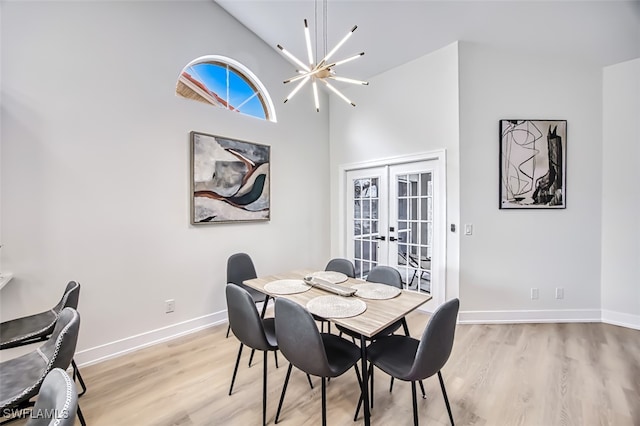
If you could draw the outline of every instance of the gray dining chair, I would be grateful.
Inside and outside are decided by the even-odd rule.
[[[260,317],[264,318],[269,300],[269,296],[243,284],[243,281],[257,278],[256,270],[253,262],[250,256],[245,253],[237,253],[230,256],[227,261],[227,283],[232,283],[246,290],[252,298],[254,304],[263,303]],[[251,366],[255,350],[252,349],[249,361],[249,366]],[[227,339],[231,329],[231,325],[229,324],[226,335]]]
[[[350,260],[342,258],[332,258],[327,264],[324,271],[330,271],[339,272],[344,274],[351,278],[355,278],[355,269],[354,265]]]
[[[267,353],[270,351],[278,351],[278,346],[275,333],[275,326],[273,318],[261,319],[255,307],[255,303],[250,293],[243,288],[230,282],[226,287],[226,296],[230,326],[237,339],[241,342],[236,360],[229,393],[231,395],[236,377],[243,346],[247,346],[253,350],[263,351],[263,425],[266,425],[267,379]]]
[[[332,258],[327,264],[324,271],[328,271],[339,272],[344,274],[350,278],[355,278],[355,269],[354,265],[350,260],[342,258]],[[313,315],[314,320],[320,322],[321,332],[324,332],[324,324],[327,323],[327,332],[331,334],[331,322],[321,317]]]
[[[47,374],[54,368],[60,368],[66,370],[74,356],[80,325],[80,317],[77,311],[70,307],[66,307],[61,312],[55,324],[54,330],[48,340],[35,350],[23,355],[0,363],[0,411],[22,408],[32,406],[30,399],[37,395]],[[85,425],[84,419],[80,410],[78,408],[78,416],[82,424]]]
[[[26,426],[73,426],[75,422],[78,405],[78,396],[75,384],[74,382],[65,371],[59,368],[53,368],[46,376],[40,389],[36,403],[32,410]]]
[[[368,357],[371,364],[370,372],[373,378],[373,365],[391,376],[400,380],[411,382],[412,389],[414,426],[418,424],[416,389],[416,382],[431,377],[437,373],[451,424],[455,425],[441,372],[451,353],[454,340],[457,316],[459,309],[459,300],[455,298],[446,302],[436,309],[425,329],[420,340],[405,336],[393,335],[379,338],[368,346]],[[356,409],[358,410],[361,404],[362,397]]]
[[[401,275],[397,269],[383,265],[378,265],[371,269],[365,281],[384,284],[403,289],[403,283]],[[365,337],[365,340],[372,341],[384,336],[391,335],[402,327],[406,337],[410,335],[408,325],[404,317],[388,326],[373,336],[369,337]],[[354,342],[362,336],[353,331],[337,324],[340,335],[345,334],[349,335]],[[373,393],[373,377],[367,373],[367,382],[370,378],[371,393],[370,391],[370,405],[373,409],[374,402]],[[426,398],[426,393],[422,381],[419,382],[423,398]],[[390,392],[392,391],[393,385],[393,376],[390,383]]]
[[[14,319],[0,323],[0,350],[17,347],[48,339],[53,331],[60,312],[66,307],[70,307],[77,310],[79,300],[80,284],[74,281],[69,281],[59,302],[52,309],[35,314]],[[74,379],[77,378],[82,388],[81,396],[86,393],[87,387],[73,358],[71,364],[73,368]]]
[[[378,265],[371,269],[367,277],[366,281],[369,282],[379,283],[389,285],[401,289],[403,288],[402,278],[398,270],[388,266]],[[409,330],[405,318],[402,318],[379,332],[367,340],[373,340],[379,337],[392,334],[400,328],[404,328],[405,335],[409,336]],[[339,325],[335,326],[340,330],[340,334],[344,333],[355,339],[359,339],[361,336],[353,331]]]
[[[361,377],[356,363],[360,358],[360,349],[355,344],[335,335],[327,333],[320,333],[310,313],[303,307],[294,302],[284,298],[277,298],[275,302],[275,324],[279,347],[282,353],[290,362],[287,372],[274,423],[278,423],[289,380],[293,366],[310,375],[321,377],[322,387],[322,425],[326,426],[326,378],[333,378],[341,375],[351,368],[355,369],[358,382],[361,387]]]

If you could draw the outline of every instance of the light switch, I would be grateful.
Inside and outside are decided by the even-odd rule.
[[[473,225],[471,224],[465,224],[464,227],[464,234],[467,235],[472,235],[473,233]]]

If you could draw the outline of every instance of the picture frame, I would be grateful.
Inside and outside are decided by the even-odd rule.
[[[231,138],[192,131],[190,135],[190,186],[191,202],[190,221],[192,225],[238,222],[270,221],[270,146]]]
[[[567,120],[540,120],[504,119],[499,121],[500,161],[499,172],[499,209],[566,209],[567,126]]]

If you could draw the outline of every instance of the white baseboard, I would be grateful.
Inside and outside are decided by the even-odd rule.
[[[170,340],[202,330],[206,328],[227,322],[227,311],[224,310],[157,329],[80,351],[75,354],[74,359],[79,366],[86,366],[97,363],[148,347],[162,342]]]
[[[609,324],[626,327],[633,329],[640,330],[640,315],[636,315],[607,310],[602,309],[602,322]]]
[[[601,311],[597,309],[589,310],[529,310],[507,311],[460,311],[459,316],[458,323],[465,324],[490,323],[548,323],[579,322],[601,322]]]

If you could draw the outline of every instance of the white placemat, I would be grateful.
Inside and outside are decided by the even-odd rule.
[[[306,307],[311,313],[324,318],[346,318],[356,316],[364,312],[367,307],[365,301],[351,297],[344,297],[332,295],[325,296],[319,296],[308,301]]]
[[[348,280],[348,276],[342,273],[334,271],[318,271],[311,274],[311,276],[320,278],[335,284],[341,283]]]
[[[264,285],[264,290],[270,293],[274,294],[283,295],[300,293],[308,291],[311,287],[309,285],[305,284],[303,280],[299,279],[284,279],[280,280],[272,281]]]
[[[391,286],[385,284],[375,283],[366,283],[362,284],[355,284],[350,287],[357,290],[355,296],[367,299],[372,299],[379,300],[390,299],[398,296],[402,292],[399,288]]]

